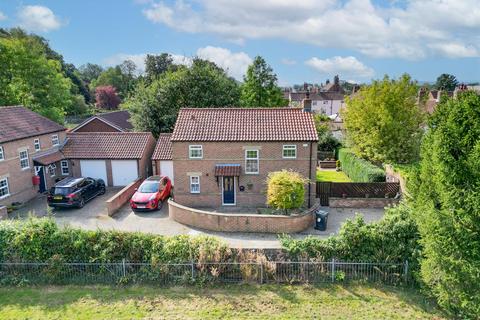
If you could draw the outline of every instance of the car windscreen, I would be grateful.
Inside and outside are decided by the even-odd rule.
[[[74,188],[70,187],[55,187],[54,190],[53,194],[56,195],[65,195],[65,196],[69,194],[74,192]]]
[[[146,193],[154,193],[158,192],[159,188],[159,183],[157,182],[146,182],[142,184],[138,190],[139,192]]]

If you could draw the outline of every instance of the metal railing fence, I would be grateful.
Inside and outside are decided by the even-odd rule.
[[[223,262],[201,263],[197,262],[160,264],[142,263],[132,263],[124,261],[115,263],[0,263],[0,285],[39,284],[145,284],[162,286],[180,284],[207,283],[256,283],[260,284],[279,283],[323,283],[328,282],[339,283],[355,281],[393,285],[405,285],[409,283],[411,276],[408,269],[408,262],[396,263],[346,262],[332,260],[321,262],[297,262],[269,261],[260,263],[254,262]]]

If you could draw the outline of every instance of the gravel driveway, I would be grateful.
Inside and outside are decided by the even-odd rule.
[[[52,210],[52,215],[60,225],[68,225],[88,230],[95,230],[99,229],[108,230],[136,231],[170,236],[184,234],[193,235],[206,234],[220,237],[232,247],[241,248],[279,248],[280,244],[276,234],[250,233],[237,233],[215,232],[191,228],[176,222],[168,217],[168,207],[166,203],[161,210],[149,213],[134,213],[127,204],[113,217],[109,217],[106,210],[105,201],[117,192],[119,188],[109,188],[105,194],[90,201],[81,209],[58,209]],[[356,212],[362,214],[367,223],[381,219],[384,213],[384,209],[353,209],[325,208],[329,213],[327,231],[320,232],[312,227],[301,233],[291,235],[295,238],[303,238],[309,235],[313,235],[324,238],[338,232],[341,225],[346,219],[354,217]],[[10,214],[10,218],[26,218],[30,214],[37,216],[47,216],[46,196],[40,196],[31,201],[24,207]]]

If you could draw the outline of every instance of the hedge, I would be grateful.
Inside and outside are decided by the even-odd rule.
[[[338,158],[340,161],[342,170],[352,181],[357,182],[386,182],[386,175],[384,170],[365,160],[358,157],[352,152],[347,149],[343,148],[338,151]]]
[[[117,262],[123,259],[130,262],[161,263],[178,263],[190,261],[210,261],[214,262],[232,259],[231,253],[226,244],[216,238],[207,236],[198,236],[194,237],[183,235],[168,237],[158,235],[112,231],[87,231],[68,227],[62,228],[58,226],[52,218],[31,218],[27,220],[7,221],[0,222],[0,262],[45,262],[53,258],[68,262],[100,263],[105,262]]]

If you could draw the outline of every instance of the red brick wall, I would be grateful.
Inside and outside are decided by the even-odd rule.
[[[154,137],[150,136],[144,153],[142,158],[140,159],[139,160],[139,176],[145,178],[149,177],[153,174],[151,157],[154,151],[156,145],[156,141]]]
[[[121,131],[115,128],[96,118],[91,121],[85,125],[75,130],[74,132],[119,132]]]
[[[241,164],[242,172],[236,184],[236,205],[250,207],[265,206],[266,198],[266,178],[269,172],[285,169],[295,170],[307,178],[309,174],[309,165],[311,165],[311,190],[310,195],[311,205],[315,202],[316,157],[317,143],[312,143],[312,158],[310,162],[310,142],[213,142],[197,143],[173,142],[172,146],[175,183],[175,200],[179,203],[189,206],[198,207],[217,207],[222,205],[221,178],[217,180],[214,174],[215,165],[224,163]],[[259,174],[245,174],[245,149],[259,149]],[[188,159],[188,148],[190,144],[203,145],[203,159],[198,160]],[[282,159],[283,144],[297,144],[297,159]],[[191,194],[189,178],[193,174],[200,175],[200,194]],[[305,204],[308,204],[308,186],[306,186]],[[246,191],[240,192],[239,186],[244,186]],[[251,189],[247,188],[248,183],[252,185]]]
[[[236,232],[247,232],[278,233],[294,233],[303,231],[313,225],[314,221],[313,209],[309,210],[303,214],[294,216],[261,215],[261,214],[235,214],[216,213],[198,210],[183,206],[169,199],[169,217],[178,222],[187,225],[198,228],[215,231]]]
[[[140,178],[126,186],[121,190],[109,199],[106,202],[108,215],[113,216],[123,205],[129,201],[135,192],[135,189],[138,188],[143,181],[143,178]]]
[[[38,186],[33,186],[32,179],[34,172],[33,158],[41,153],[47,152],[55,148],[52,144],[52,135],[58,135],[60,144],[65,140],[66,134],[64,131],[37,136],[0,144],[3,148],[4,152],[5,160],[0,161],[0,178],[7,177],[9,185],[10,196],[0,200],[0,205],[9,205],[13,202],[25,202],[35,197],[38,192]],[[19,151],[24,149],[28,150],[30,168],[22,170],[20,166]],[[39,138],[41,149],[37,152],[34,147],[34,140]],[[46,173],[47,181],[50,174]]]

